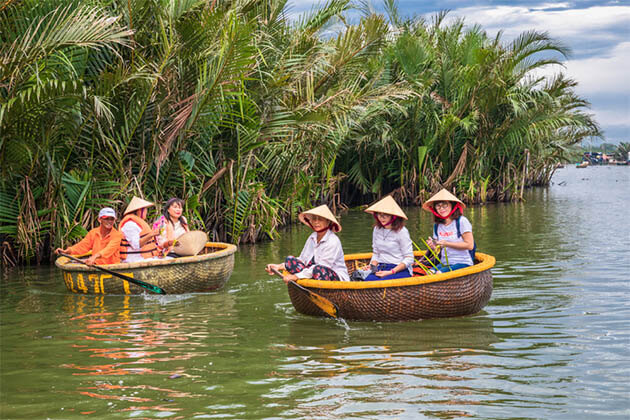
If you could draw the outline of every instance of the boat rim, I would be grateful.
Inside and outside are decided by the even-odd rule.
[[[471,266],[445,273],[433,274],[429,275],[386,280],[370,281],[337,281],[306,279],[300,279],[296,282],[302,286],[309,288],[328,289],[361,289],[386,288],[408,286],[412,286],[445,281],[479,273],[490,269],[495,265],[496,261],[495,257],[485,253],[476,252],[475,257],[479,262]],[[350,254],[345,256],[345,261],[371,258],[372,253],[359,253],[355,254]],[[415,251],[414,256],[423,256],[423,252]]]
[[[234,254],[237,250],[236,245],[222,242],[207,242],[205,247],[224,248],[208,254],[202,254],[194,256],[190,256],[167,259],[161,259],[128,263],[122,263],[102,265],[102,267],[112,270],[125,270],[175,265],[206,261],[222,258]],[[67,271],[98,271],[97,269],[86,265],[72,262],[66,257],[60,257],[54,262],[57,267]]]

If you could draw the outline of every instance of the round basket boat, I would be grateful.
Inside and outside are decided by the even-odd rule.
[[[300,285],[329,300],[338,307],[338,317],[350,320],[395,321],[413,320],[471,315],[480,311],[490,300],[493,287],[491,269],[495,263],[495,257],[477,252],[475,265],[466,268],[444,273],[390,280],[370,281],[328,281],[308,279],[302,279],[298,281]],[[326,316],[325,312],[312,302],[307,293],[289,281],[288,290],[291,301],[296,310],[303,314],[317,316]],[[371,258],[371,253],[345,255],[346,265],[350,274],[356,269],[367,266]],[[423,252],[414,252],[415,256],[422,256]]]
[[[234,255],[237,249],[235,245],[217,242],[208,242],[200,254],[194,256],[153,260],[139,262],[104,265],[107,269],[160,287],[168,294],[177,294],[214,291],[224,286],[233,271],[234,263]],[[54,264],[61,269],[66,288],[74,293],[95,294],[138,294],[147,293],[144,288],[91,267],[82,264],[74,263],[65,257],[59,257]]]

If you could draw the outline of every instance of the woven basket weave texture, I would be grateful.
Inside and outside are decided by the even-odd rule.
[[[108,269],[160,287],[165,290],[166,294],[177,294],[214,291],[224,286],[233,271],[236,246],[230,244],[214,243],[208,243],[201,255],[166,260],[146,261],[136,263],[108,265]],[[67,288],[74,293],[97,294],[136,294],[149,293],[144,288],[104,273],[94,268],[78,264],[70,264],[66,257],[57,259],[56,264],[62,271],[62,275]]]
[[[394,321],[426,319],[470,315],[478,312],[489,302],[492,292],[492,275],[489,268],[469,275],[464,270],[461,276],[439,281],[409,285],[399,285],[392,281],[392,286],[368,288],[342,288],[343,284],[335,282],[340,288],[327,288],[309,287],[307,288],[335,303],[339,309],[338,317],[350,320]],[[288,290],[291,301],[298,312],[308,315],[325,316],[326,314],[311,301],[306,293],[289,283]],[[369,259],[358,259],[345,261],[350,271],[369,263]],[[352,282],[356,283],[370,283],[368,282]]]

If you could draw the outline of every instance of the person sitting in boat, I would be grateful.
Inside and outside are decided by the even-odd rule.
[[[392,279],[409,277],[413,275],[413,264],[414,260],[412,243],[408,229],[404,226],[407,219],[406,215],[391,196],[387,196],[364,211],[372,214],[375,220],[372,238],[373,255],[370,264],[372,272],[363,280],[367,281]]]
[[[120,245],[122,238],[122,234],[113,227],[116,219],[116,213],[112,208],[106,207],[99,210],[98,219],[100,226],[90,230],[86,236],[81,241],[74,245],[65,249],[58,248],[54,251],[58,254],[61,252],[71,255],[82,255],[91,252],[91,256],[84,261],[88,265],[118,264],[121,260],[120,253]]]
[[[162,215],[156,221],[153,225],[154,229],[158,229],[160,233],[156,238],[157,245],[163,255],[167,255],[171,253],[171,256],[175,256],[171,252],[175,240],[184,234],[189,231],[187,220],[182,214],[183,210],[184,200],[177,198],[171,198],[165,204]]]
[[[473,259],[475,244],[470,221],[462,213],[466,206],[462,201],[445,189],[442,189],[422,205],[423,209],[432,213],[435,221],[433,236],[428,238],[427,243],[432,249],[441,248],[440,255],[440,263],[436,268],[441,272],[452,271],[473,265]]]
[[[146,259],[150,259],[158,255],[157,245],[154,239],[159,233],[159,229],[152,229],[146,221],[148,208],[155,204],[134,196],[125,211],[119,228],[123,236],[120,246],[120,254],[123,262],[128,263],[142,261]]]
[[[350,279],[344,259],[344,255],[341,243],[335,232],[340,232],[342,228],[326,204],[301,213],[298,217],[300,221],[315,231],[309,236],[299,257],[288,256],[283,264],[268,264],[265,269],[272,276],[274,270],[281,271],[286,269],[289,273],[282,278],[286,282],[308,278],[319,280],[349,281]]]

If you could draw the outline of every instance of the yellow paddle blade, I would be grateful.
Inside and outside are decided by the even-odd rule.
[[[337,309],[333,303],[329,300],[319,295],[309,291],[309,296],[310,300],[326,313],[332,317],[337,319]]]
[[[302,286],[295,281],[288,282],[295,286],[299,290],[307,295],[310,300],[327,314],[333,318],[337,318],[337,308],[334,303],[329,300],[306,288]],[[273,272],[280,277],[284,275],[274,268],[272,268],[272,272]]]

